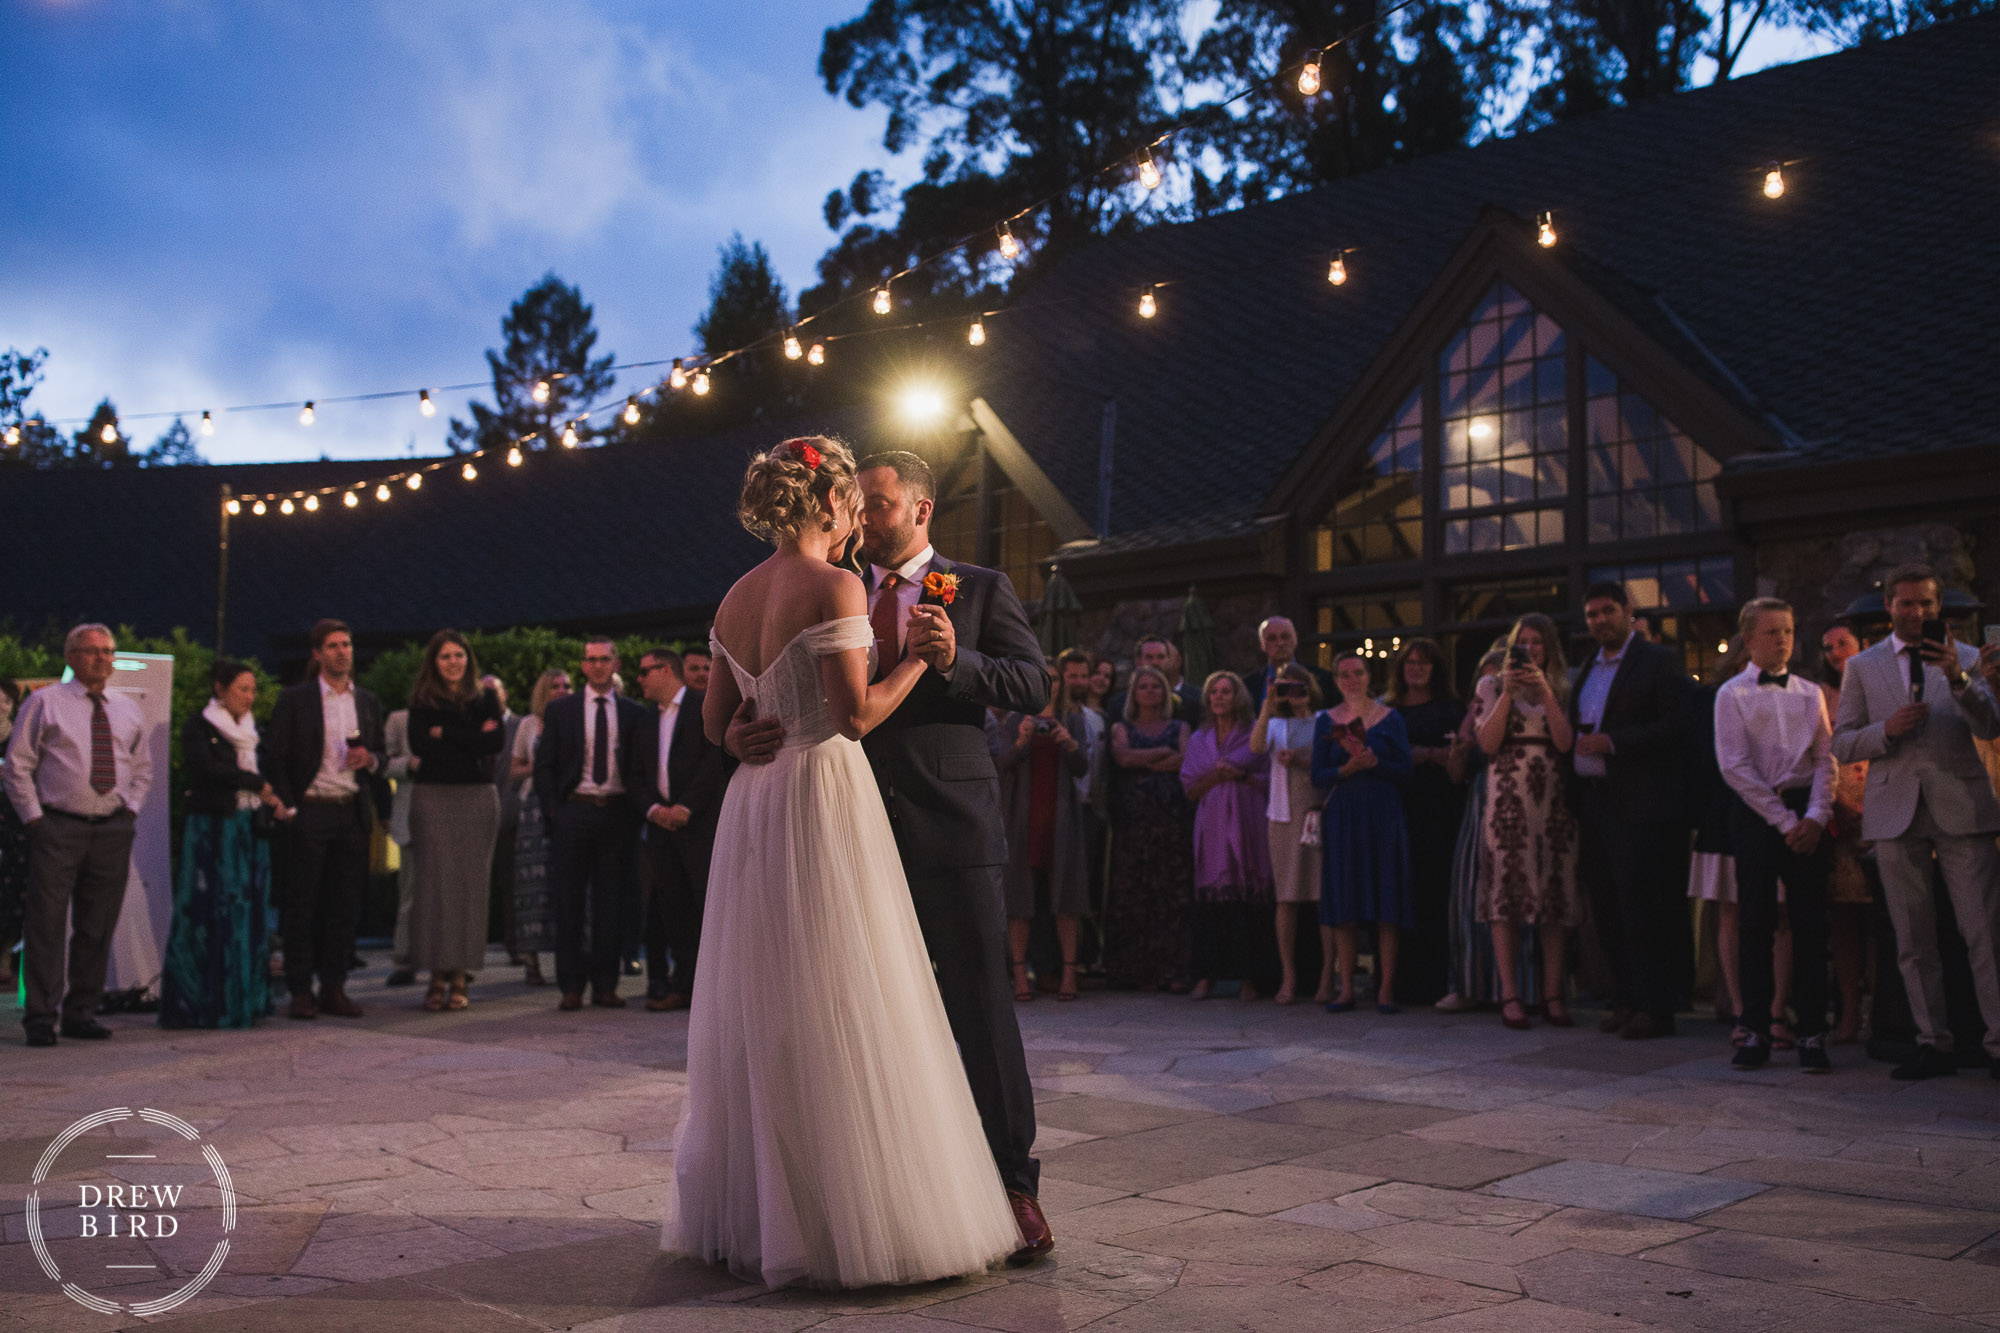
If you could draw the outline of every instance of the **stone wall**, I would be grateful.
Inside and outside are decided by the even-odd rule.
[[[1970,589],[1996,607],[1995,584],[2000,580],[2000,554],[1991,540],[1980,542],[1981,528],[1995,529],[1988,537],[2000,537],[2000,520],[1985,519],[1960,523],[1934,521],[1767,542],[1756,548],[1757,593],[1780,597],[1792,603],[1798,614],[1798,640],[1802,656],[1815,657],[1819,635],[1857,598],[1870,591],[1891,568],[1907,561],[1924,561],[1936,568],[1948,586]]]

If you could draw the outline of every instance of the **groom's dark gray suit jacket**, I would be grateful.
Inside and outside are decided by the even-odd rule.
[[[991,705],[1022,713],[1038,713],[1048,700],[1049,682],[1042,650],[1009,579],[998,571],[953,562],[938,555],[928,569],[959,576],[957,596],[945,610],[956,631],[956,655],[950,678],[928,671],[897,711],[865,737],[862,744],[876,774],[906,869],[912,873],[1005,864],[1006,848],[997,777],[984,734],[984,709]]]

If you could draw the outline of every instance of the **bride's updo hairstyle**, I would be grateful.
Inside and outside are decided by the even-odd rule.
[[[853,452],[843,443],[824,435],[791,438],[754,457],[747,468],[739,503],[739,520],[749,532],[774,543],[796,536],[814,523],[824,531],[833,530],[836,500],[852,510],[859,509],[859,496]]]

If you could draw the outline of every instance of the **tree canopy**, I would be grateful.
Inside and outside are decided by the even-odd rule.
[[[469,405],[471,423],[452,418],[446,442],[456,452],[485,448],[503,448],[533,432],[536,438],[524,447],[545,449],[560,440],[566,426],[611,390],[616,380],[613,354],[591,358],[597,341],[593,307],[583,301],[580,291],[551,272],[527,289],[502,320],[503,349],[487,351],[496,407],[473,400]],[[617,432],[615,417],[610,425],[578,427],[579,438],[585,440]],[[538,385],[548,386],[542,400],[537,402]]]

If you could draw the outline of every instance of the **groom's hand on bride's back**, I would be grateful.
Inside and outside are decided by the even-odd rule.
[[[770,762],[784,741],[783,725],[778,719],[760,720],[755,719],[753,704],[746,700],[739,704],[725,731],[724,749],[741,762],[756,764]]]

